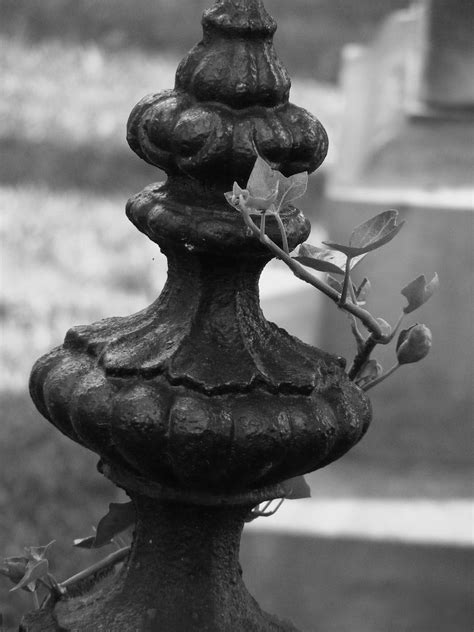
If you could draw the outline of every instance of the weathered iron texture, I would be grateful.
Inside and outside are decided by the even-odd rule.
[[[101,455],[99,469],[130,495],[137,509],[137,524],[131,556],[118,576],[100,591],[61,601],[51,610],[25,618],[22,630],[193,631],[238,632],[295,630],[262,612],[242,582],[238,558],[240,535],[247,514],[259,502],[284,495],[281,482],[331,463],[358,442],[370,422],[370,403],[344,372],[345,361],[304,344],[264,318],[259,306],[258,279],[271,254],[253,237],[248,235],[241,217],[223,198],[235,180],[245,186],[257,152],[286,175],[316,169],[326,156],[327,138],[322,125],[309,113],[289,103],[290,79],[273,50],[272,39],[276,26],[259,0],[220,0],[203,15],[204,38],[178,66],[175,90],[144,98],[133,110],[128,123],[128,143],[140,157],[168,172],[167,183],[151,185],[128,201],[127,215],[137,228],[158,244],[169,260],[169,278],[159,298],[150,307],[129,317],[112,318],[68,331],[64,344],[37,362],[31,376],[31,395],[40,412],[70,438]],[[291,249],[308,238],[309,224],[297,208],[281,213]],[[279,242],[278,225],[268,220],[268,235]]]

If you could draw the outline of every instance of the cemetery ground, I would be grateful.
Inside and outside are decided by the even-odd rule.
[[[177,59],[172,55],[147,52],[43,40],[32,43],[3,34],[0,41],[4,97],[0,105],[1,168],[0,172],[1,242],[2,247],[0,312],[1,330],[0,522],[0,557],[21,554],[22,547],[56,541],[51,554],[52,571],[61,581],[104,555],[73,549],[72,539],[88,535],[110,503],[124,497],[96,471],[97,457],[69,441],[36,413],[27,393],[28,372],[35,359],[59,343],[70,326],[139,310],[153,300],[164,283],[165,271],[160,251],[128,222],[123,211],[127,197],[163,176],[132,154],[123,138],[128,112],[145,93],[171,87]],[[404,599],[421,581],[434,586],[423,609],[433,608],[433,632],[459,632],[448,624],[466,604],[468,562],[463,548],[450,555],[441,547],[396,547],[392,544],[297,538],[294,549],[283,536],[251,536],[243,542],[243,567],[263,607],[278,613],[278,602],[299,600],[302,617],[294,622],[311,631],[308,609],[322,630],[372,632],[370,617],[374,611],[389,607],[392,617],[413,605]],[[427,412],[409,429],[411,452],[404,460],[405,439],[396,428],[398,403],[404,396],[404,374],[384,387],[383,396],[375,399],[377,442],[369,436],[351,455],[310,478],[315,497],[364,496],[418,497],[429,498],[469,497],[470,491],[465,475],[466,456],[450,448],[447,459],[432,459],[423,446],[425,423],[437,406],[436,397],[425,403]],[[292,100],[317,113],[332,135],[336,130],[342,106],[337,89],[311,79],[295,80]],[[22,612],[34,606],[26,593],[8,594],[8,581],[0,578],[0,607],[6,629],[13,629]],[[450,431],[449,445],[462,447],[468,409],[458,409]],[[267,574],[264,583],[256,581],[258,567],[267,565],[280,574],[276,594]],[[447,592],[453,595],[450,608],[440,617],[430,599]],[[394,622],[393,632],[429,632],[427,627],[398,627]],[[347,356],[353,353],[347,338],[339,349],[330,349]],[[302,206],[311,215],[316,200],[310,196]],[[312,555],[311,571],[302,561]],[[343,316],[339,315],[341,330],[347,326]],[[319,565],[322,575],[311,575]],[[422,378],[429,382],[429,367]]]

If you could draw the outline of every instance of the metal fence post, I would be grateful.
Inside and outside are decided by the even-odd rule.
[[[204,38],[184,59],[177,70],[175,90],[146,97],[133,109],[128,125],[128,143],[141,158],[167,171],[167,183],[150,185],[129,200],[126,213],[137,228],[158,244],[169,260],[168,282],[154,304],[133,316],[108,319],[68,331],[64,344],[36,362],[31,378],[31,395],[40,412],[64,434],[100,455],[99,470],[127,492],[135,504],[137,520],[131,554],[119,574],[99,589],[51,605],[50,609],[26,616],[22,630],[128,631],[137,630],[177,632],[206,631],[248,632],[296,629],[263,612],[244,586],[238,559],[240,535],[249,510],[262,501],[286,495],[284,481],[324,466],[342,455],[360,439],[370,422],[370,404],[362,392],[346,377],[343,360],[300,342],[264,318],[258,302],[258,278],[271,256],[257,240],[247,234],[241,217],[226,202],[224,196],[235,180],[244,186],[258,153],[286,175],[318,168],[327,151],[327,139],[323,127],[312,115],[288,102],[290,79],[271,45],[276,25],[259,0],[219,0],[203,16]],[[308,238],[309,224],[297,208],[282,213],[291,248]],[[268,221],[268,233],[279,242],[277,222]]]

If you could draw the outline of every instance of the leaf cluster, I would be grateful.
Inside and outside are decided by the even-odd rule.
[[[22,556],[17,556],[5,558],[0,568],[0,573],[9,578],[15,584],[11,591],[12,592],[22,589],[28,592],[36,592],[38,582],[49,577],[49,564],[48,560],[45,556],[54,542],[52,541],[45,546],[40,546],[36,547],[32,546],[24,548],[25,554]]]
[[[270,166],[261,156],[257,157],[245,189],[234,183],[233,191],[224,194],[229,203],[241,213],[250,232],[264,244],[292,270],[296,276],[323,292],[351,317],[351,328],[357,342],[357,352],[348,375],[366,390],[384,379],[402,364],[417,361],[425,356],[431,347],[431,333],[426,326],[417,324],[408,330],[407,339],[399,339],[396,348],[398,363],[386,375],[378,362],[371,360],[370,356],[377,344],[390,344],[401,325],[403,318],[426,303],[439,286],[438,275],[428,282],[422,274],[402,289],[401,293],[408,301],[394,327],[381,318],[375,317],[365,308],[371,288],[370,280],[366,277],[358,284],[354,283],[351,275],[356,265],[370,253],[386,245],[396,237],[404,225],[404,221],[399,221],[398,211],[392,209],[380,213],[362,223],[353,230],[347,244],[330,241],[323,242],[324,248],[302,243],[296,255],[290,256],[285,228],[279,212],[306,192],[308,173],[295,174],[288,179]],[[282,237],[282,248],[273,242],[265,232],[265,213],[272,213],[276,216]],[[255,223],[252,216],[256,213],[261,216],[259,228]],[[365,336],[358,328],[359,321],[368,332]],[[327,275],[325,280],[309,270]]]

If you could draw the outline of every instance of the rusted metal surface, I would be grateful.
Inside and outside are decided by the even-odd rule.
[[[327,152],[327,136],[315,117],[288,102],[290,79],[271,46],[276,26],[259,0],[219,0],[203,17],[204,38],[178,66],[175,90],[144,98],[133,110],[128,123],[128,143],[140,157],[167,170],[168,182],[150,186],[127,202],[127,215],[137,228],[158,244],[169,260],[169,279],[157,302],[131,317],[112,318],[68,331],[64,345],[37,361],[31,376],[31,395],[40,412],[66,435],[100,455],[100,469],[131,496],[137,509],[137,524],[131,556],[116,580],[101,591],[59,602],[52,612],[26,618],[23,630],[140,630],[248,632],[295,629],[263,613],[243,585],[238,559],[240,532],[250,509],[263,499],[282,496],[281,482],[323,466],[340,457],[362,437],[370,420],[370,404],[362,392],[346,377],[343,360],[300,342],[264,318],[258,302],[258,278],[271,256],[257,240],[247,234],[241,217],[225,203],[224,194],[235,180],[245,185],[257,152],[287,175],[317,168]],[[291,248],[308,238],[309,224],[297,208],[282,213]],[[279,242],[277,226],[268,221],[269,235]]]

